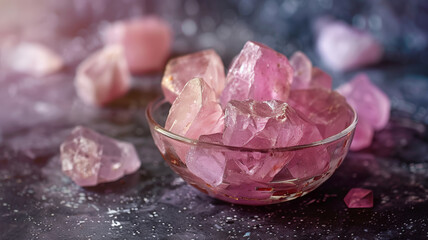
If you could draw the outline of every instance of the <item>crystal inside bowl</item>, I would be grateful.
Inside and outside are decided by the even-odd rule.
[[[146,115],[155,144],[170,167],[188,183],[202,192],[216,198],[233,203],[251,205],[262,205],[278,203],[294,199],[310,192],[326,181],[341,164],[347,153],[353,136],[357,121],[357,114],[351,107],[350,111],[353,115],[347,127],[337,134],[322,140],[308,144],[278,148],[262,149],[257,149],[229,146],[187,138],[173,133],[165,129],[164,125],[171,105],[165,99],[161,98],[150,103],[147,108]],[[196,150],[202,153],[199,168],[195,170],[195,164],[190,168],[186,162],[190,152]],[[200,177],[200,171],[211,171],[208,175],[214,175],[215,182]],[[254,173],[263,171],[276,174],[267,175],[262,178]],[[215,162],[219,157],[226,162],[220,166]],[[221,174],[220,182],[218,175]]]

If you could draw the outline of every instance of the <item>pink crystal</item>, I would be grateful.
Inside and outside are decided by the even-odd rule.
[[[367,75],[363,74],[358,74],[349,82],[340,86],[337,91],[345,97],[349,103],[357,112],[360,119],[362,119],[372,126],[376,131],[385,127],[389,120],[390,112],[390,108],[391,108],[389,99],[386,94],[373,84],[371,82]]]
[[[224,153],[220,151],[216,148],[212,148],[202,145],[197,145],[190,150],[187,156],[186,160],[186,164],[188,168],[193,174],[197,176],[203,180],[208,184],[212,186],[217,186],[221,184],[223,180],[223,176],[226,162]],[[222,133],[215,133],[217,134],[205,135],[200,136],[199,141],[204,142],[208,142],[213,143],[222,144]]]
[[[244,100],[251,99],[259,101],[272,100],[277,100],[286,101],[288,96],[293,77],[293,70],[285,56],[262,44],[249,41],[245,45],[230,68],[226,78],[227,84],[221,96],[221,103],[223,107],[231,100]]]
[[[109,44],[119,44],[123,46],[130,71],[134,73],[139,73],[162,70],[169,55],[172,41],[172,33],[169,24],[163,20],[156,17],[152,16],[138,19],[129,20],[116,22],[107,28],[104,35],[104,41]]]
[[[98,51],[92,55],[80,64],[77,70],[75,81],[75,85],[78,96],[87,104],[96,105],[103,105],[125,94],[130,87],[130,78],[122,47],[118,45],[109,45]]]
[[[290,60],[290,64],[293,68],[294,69],[294,73],[292,85],[292,89],[301,89],[308,88],[310,84],[312,76],[312,64],[308,57],[306,55],[299,51],[297,51],[291,56]]]
[[[326,73],[320,69],[316,67],[314,67],[313,69],[312,67],[311,83],[311,87],[316,88],[320,88],[331,89],[332,87],[332,80],[331,76]]]
[[[374,130],[372,126],[367,122],[363,119],[359,119],[356,128],[350,149],[353,150],[357,151],[365,148],[370,146],[373,138],[374,132]]]
[[[324,25],[320,31],[317,41],[317,48],[320,55],[324,62],[334,70],[343,71],[354,69],[379,62],[381,60],[383,52],[383,48],[376,39],[367,32],[362,31],[352,27],[343,22],[334,21],[336,22],[329,22]]]
[[[47,47],[43,45],[38,43],[27,42],[23,42],[18,44],[7,43],[1,47],[1,57],[5,64],[13,70],[19,72],[21,72],[37,76],[43,76],[51,74],[58,71],[62,68],[64,64],[62,58],[57,54]]]
[[[93,186],[103,182],[109,182],[117,180],[123,176],[135,172],[140,166],[140,161],[133,145],[132,144],[116,140],[102,135],[90,129],[79,126],[72,130],[70,135],[60,147],[60,156],[62,164],[62,171],[80,186]]]
[[[203,79],[199,78],[194,78],[187,83],[180,94],[171,106],[166,122],[165,127],[166,129],[179,135],[194,139],[198,139],[202,135],[207,135],[224,131],[223,130],[223,112],[220,106],[216,101],[216,97],[215,93]]]
[[[220,57],[214,50],[210,49],[175,58],[169,61],[166,67],[162,82],[162,88],[165,98],[171,103],[175,100],[187,82],[191,79],[197,77],[203,78],[203,79],[215,92],[218,99],[225,86],[225,79],[224,66]]]
[[[373,193],[371,190],[360,188],[352,188],[345,197],[344,200],[348,208],[372,208],[373,206]]]
[[[275,100],[260,102],[252,100],[242,101],[231,100],[227,105],[225,112],[225,129],[223,135],[223,143],[227,145],[259,149],[292,146],[311,143],[322,139],[317,127],[312,123],[308,121],[286,103]],[[233,161],[240,170],[247,175],[251,175],[251,178],[255,180],[269,181],[275,176],[290,159],[292,155],[263,154],[259,152],[239,153],[241,152],[233,152],[226,154],[229,161]]]
[[[314,89],[295,90],[290,92],[289,103],[290,105],[299,111],[317,126],[323,138],[326,138],[334,135],[344,130],[352,123],[354,115],[352,110],[343,96],[334,91],[318,88],[312,88]]]
[[[293,81],[291,87],[292,90],[314,88],[322,88],[331,89],[332,82],[332,78],[326,73],[320,69],[312,66],[312,64],[308,57],[302,52],[299,51],[294,53],[290,59],[290,63],[294,70],[294,74]]]

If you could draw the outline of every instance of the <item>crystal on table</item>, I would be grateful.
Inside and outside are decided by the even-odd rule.
[[[150,16],[141,18],[116,22],[107,27],[104,32],[104,41],[108,44],[118,44],[123,47],[129,68],[132,73],[142,73],[162,70],[170,52],[172,41],[172,32],[168,23],[160,18],[153,16]]]
[[[79,126],[74,128],[66,140],[61,144],[60,151],[60,157],[62,165],[62,171],[76,183],[81,186],[94,186],[100,183],[115,181],[127,174],[133,173],[140,167],[141,163],[134,147],[132,144],[116,140],[98,133],[90,129]]]
[[[352,188],[347,194],[344,199],[344,201],[346,204],[348,208],[372,208],[373,206],[373,193],[371,190],[360,188]]]
[[[122,47],[118,45],[108,45],[91,55],[78,66],[75,81],[76,92],[83,102],[92,105],[102,106],[124,95],[130,89],[130,77]]]

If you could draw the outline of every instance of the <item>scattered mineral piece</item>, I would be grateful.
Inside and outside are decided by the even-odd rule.
[[[68,138],[61,144],[60,151],[60,157],[62,165],[62,171],[76,183],[81,186],[94,186],[100,183],[115,181],[127,174],[137,171],[141,164],[135,149],[132,144],[116,140],[100,134],[90,129],[80,126],[74,128]]]

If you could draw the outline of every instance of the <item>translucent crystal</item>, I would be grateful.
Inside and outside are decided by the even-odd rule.
[[[175,58],[169,61],[166,67],[162,82],[162,88],[165,98],[171,103],[175,100],[187,82],[191,79],[197,77],[203,78],[203,79],[215,92],[218,99],[225,86],[225,79],[224,66],[221,59],[215,51],[210,49]]]
[[[251,99],[259,101],[274,100],[287,101],[291,83],[293,79],[293,70],[285,56],[262,44],[250,41],[246,43],[241,51],[234,61],[227,75],[226,80],[227,84],[221,96],[221,103],[224,108],[230,100],[244,100]]]
[[[80,186],[93,186],[99,183],[115,181],[125,175],[135,172],[140,166],[140,161],[133,145],[132,144],[116,140],[102,135],[90,129],[79,126],[72,130],[70,135],[61,145],[60,149],[61,155],[62,169],[64,173]]]
[[[186,164],[188,168],[192,173],[200,178],[212,186],[217,186],[222,183],[226,162],[224,153],[215,148],[206,147],[205,145],[197,145],[190,150],[187,156],[186,160]],[[205,135],[200,136],[199,141],[204,142],[209,142],[213,143],[222,144],[222,133],[215,133],[217,134]]]
[[[373,193],[371,190],[360,188],[352,188],[345,197],[344,200],[348,208],[372,208],[373,206]]]
[[[216,97],[215,93],[203,79],[199,78],[194,78],[187,83],[184,87],[183,90],[173,103],[170,109],[165,126],[166,129],[179,135],[194,139],[198,139],[202,135],[207,135],[224,131],[223,130],[223,112],[220,105],[216,101]]]
[[[325,24],[320,30],[317,42],[317,48],[320,55],[324,62],[334,70],[343,71],[354,69],[364,66],[376,63],[382,58],[383,48],[375,38],[369,33],[352,27],[343,22],[331,21]]]
[[[365,74],[357,74],[352,80],[347,83],[340,86],[337,91],[345,97],[349,104],[355,108],[358,114],[359,118],[364,120],[373,127],[377,130],[381,129],[385,127],[389,120],[391,106],[390,101],[387,95],[370,81],[369,77]]]
[[[172,33],[169,24],[158,17],[150,16],[142,18],[116,22],[106,28],[104,32],[104,41],[108,44],[120,44],[124,49],[126,58],[130,71],[134,73],[138,73],[162,70],[169,55],[172,41]]]
[[[75,79],[75,85],[78,96],[87,104],[96,105],[103,105],[125,94],[130,87],[130,78],[122,47],[118,45],[109,45],[94,53],[79,65]]]
[[[314,89],[295,90],[290,93],[289,101],[288,101],[291,106],[298,110],[311,121],[316,124],[323,138],[326,138],[336,134],[342,131],[352,123],[354,114],[351,108],[347,103],[345,98],[336,92],[330,90],[318,88],[312,88]]]

